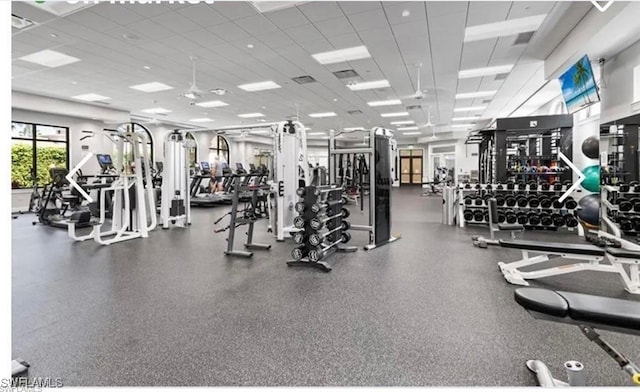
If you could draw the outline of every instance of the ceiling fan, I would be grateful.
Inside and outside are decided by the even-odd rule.
[[[432,121],[431,116],[431,107],[429,107],[427,117],[427,122],[424,124],[417,125],[418,128],[428,128],[430,127],[434,130],[432,131],[435,132],[435,127],[439,127],[449,125],[446,123],[438,123],[434,124]]]
[[[421,73],[422,63],[418,63],[416,66],[417,70],[417,89],[413,94],[406,96],[399,97],[399,99],[405,100],[406,99],[411,99],[422,100],[427,93],[440,92],[445,93],[449,93],[449,91],[444,89],[438,88],[430,88],[422,90],[421,87]]]
[[[196,80],[196,62],[197,58],[194,56],[190,56],[190,60],[192,61],[192,83],[189,89],[184,93],[179,96],[189,99],[193,101],[197,100],[203,97],[205,93],[197,87]]]

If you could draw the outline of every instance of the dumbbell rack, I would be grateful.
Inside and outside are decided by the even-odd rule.
[[[628,236],[640,236],[640,186],[634,183],[632,186],[622,184],[619,186],[605,185],[601,187],[602,193],[601,198],[602,202],[601,204],[602,210],[601,215],[604,222],[608,227],[612,229],[614,235],[621,238],[621,234]]]
[[[524,185],[512,184],[513,188],[508,185],[502,185],[503,189],[498,189],[499,184],[460,184],[459,188],[461,195],[459,201],[458,219],[460,228],[466,225],[487,225],[489,217],[487,201],[490,197],[511,196],[517,199],[518,197],[545,196],[552,198],[559,198],[572,185],[566,184],[556,188],[552,184],[548,190],[543,190],[538,187],[532,190],[529,184]],[[527,202],[526,206],[515,205],[511,206],[503,205],[497,207],[500,215],[509,212],[516,216],[523,213],[529,214],[533,213],[539,217],[545,212],[551,219],[555,213],[562,216],[564,221],[562,225],[545,225],[541,223],[531,224],[527,218],[527,223],[521,223],[527,229],[547,229],[556,230],[561,228],[570,231],[578,230],[578,235],[583,235],[583,230],[575,215],[577,208],[554,208],[553,205],[547,208],[540,206],[533,207]],[[474,214],[482,213],[482,220],[478,220],[474,215],[473,220],[465,219],[465,210],[472,210]],[[465,198],[475,195],[481,197],[473,200],[470,205],[465,204]],[[476,204],[476,200],[482,200],[480,205]],[[508,223],[520,223],[516,220]],[[571,219],[569,223],[567,216]]]
[[[298,189],[299,201],[303,203],[305,208],[301,211],[297,210],[304,223],[304,227],[299,227],[300,231],[294,234],[294,240],[299,244],[291,253],[293,259],[287,262],[287,266],[297,266],[317,268],[325,272],[331,271],[331,267],[322,260],[336,252],[355,252],[359,249],[354,246],[343,246],[352,238],[347,229],[351,226],[346,219],[350,214],[348,209],[344,207],[343,196],[344,188],[334,185],[326,186],[310,186]],[[322,229],[311,228],[311,222],[322,210],[327,217],[337,216],[327,222],[327,228],[333,232],[323,234],[318,231]],[[323,238],[318,245],[312,245],[309,238],[315,234],[323,235]],[[317,260],[309,256],[311,252],[320,248],[329,248],[325,251],[321,251]],[[312,211],[312,206],[318,204],[327,205],[317,212]]]

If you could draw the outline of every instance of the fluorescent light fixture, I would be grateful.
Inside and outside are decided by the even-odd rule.
[[[464,42],[469,42],[495,38],[515,35],[526,32],[537,31],[540,26],[546,18],[547,14],[541,14],[527,17],[511,19],[500,22],[486,24],[468,27],[465,30]]]
[[[253,92],[265,90],[281,88],[281,86],[276,83],[272,81],[262,81],[264,82],[260,82],[245,84],[237,86],[237,87],[241,89],[249,92]]]
[[[219,107],[228,106],[228,104],[222,101],[218,100],[213,100],[215,101],[209,101],[196,103],[196,106],[207,108],[212,108]]]
[[[512,72],[511,71],[514,66],[513,63],[509,65],[505,65],[488,67],[463,70],[459,70],[459,79],[479,77],[493,75]]]
[[[55,51],[51,50],[45,50],[37,52],[19,58],[19,60],[25,61],[41,65],[46,67],[53,68],[62,66],[81,61],[80,59]]]
[[[451,127],[454,128],[470,128],[474,126],[474,124],[466,123],[468,124],[452,124]]]
[[[452,121],[456,122],[457,121],[474,121],[479,119],[479,117],[478,116],[475,116],[471,117],[458,117],[452,118]]]
[[[398,117],[407,116],[410,114],[407,112],[396,112],[392,113],[383,113],[382,112],[381,117]]]
[[[486,106],[474,106],[470,107],[464,107],[456,108],[452,111],[457,112],[478,111],[482,111],[482,110],[486,109]]]
[[[188,121],[190,122],[201,123],[212,122],[215,120],[208,118],[195,118],[197,119],[192,119]]]
[[[388,80],[376,80],[378,81],[373,81],[358,83],[348,84],[347,86],[350,90],[354,91],[358,91],[372,89],[383,88],[390,87]]]
[[[266,116],[262,113],[256,112],[257,113],[253,113],[239,114],[238,117],[243,118],[255,118],[262,117]]]
[[[402,101],[399,99],[394,99],[390,100],[378,101],[367,102],[368,105],[372,107],[384,106],[397,105],[401,105]]]
[[[313,54],[312,57],[321,64],[325,65],[356,60],[361,59],[370,58],[371,56],[366,47],[367,46],[358,46],[338,50]]]
[[[254,130],[249,132],[251,133],[249,134],[268,134],[272,131],[268,130]]]
[[[324,132],[312,132],[307,134],[309,136],[324,136],[327,134]]]
[[[309,117],[316,118],[334,117],[338,115],[337,114],[333,112],[324,112],[322,113],[313,113],[308,115]]]
[[[496,91],[476,91],[478,92],[462,93],[456,94],[455,99],[464,99],[483,98],[487,98],[492,97],[498,92]]]
[[[415,121],[411,120],[405,120],[401,121],[395,121],[389,123],[392,125],[402,125],[415,124]]]
[[[418,130],[418,127],[416,126],[412,126],[408,127],[398,127],[397,130],[402,131],[407,131]]]
[[[130,86],[131,89],[139,90],[140,91],[149,93],[169,90],[174,88],[170,86],[163,83],[157,82],[149,82],[151,83],[147,83],[138,85]]]
[[[416,135],[420,135],[423,133],[421,132],[403,132],[402,134],[405,136]]]
[[[141,111],[145,113],[158,114],[166,114],[171,112],[171,110],[169,110],[162,108],[153,108],[149,109],[145,109]]]
[[[344,131],[351,131],[364,130],[364,127],[350,127],[346,128],[343,128]]]
[[[84,94],[71,97],[74,99],[85,101],[93,102],[96,101],[101,101],[108,100],[111,98],[97,94],[91,93],[87,93],[89,94]]]

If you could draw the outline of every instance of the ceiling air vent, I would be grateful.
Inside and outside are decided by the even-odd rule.
[[[347,113],[351,115],[356,115],[364,113],[360,110],[351,110],[347,112]]]
[[[14,14],[13,15],[12,13],[11,18],[12,27],[20,30],[25,29],[34,25],[35,23],[32,21]]]
[[[348,70],[337,71],[332,73],[336,76],[336,77],[340,79],[344,79],[355,78],[360,76],[356,71],[352,69],[348,69]]]
[[[417,110],[421,109],[421,106],[419,105],[411,105],[406,107],[406,110]]]
[[[317,81],[311,76],[309,75],[303,75],[305,76],[301,76],[292,78],[293,81],[299,84],[304,84],[313,83]]]
[[[519,45],[528,44],[532,38],[535,32],[536,31],[529,31],[531,32],[526,32],[518,34],[515,41],[513,45]]]
[[[494,80],[505,80],[509,74],[507,73],[500,73],[495,76]]]

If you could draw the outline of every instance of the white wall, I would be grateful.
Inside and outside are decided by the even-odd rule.
[[[602,88],[600,92],[602,104],[601,113],[601,122],[605,123],[626,117],[636,113],[640,112],[640,108],[632,109],[632,103],[640,98],[634,99],[634,89],[640,89],[637,85],[640,81],[634,81],[634,69],[640,65],[640,40],[630,47],[617,55],[607,60],[604,67],[604,80],[607,88]]]

